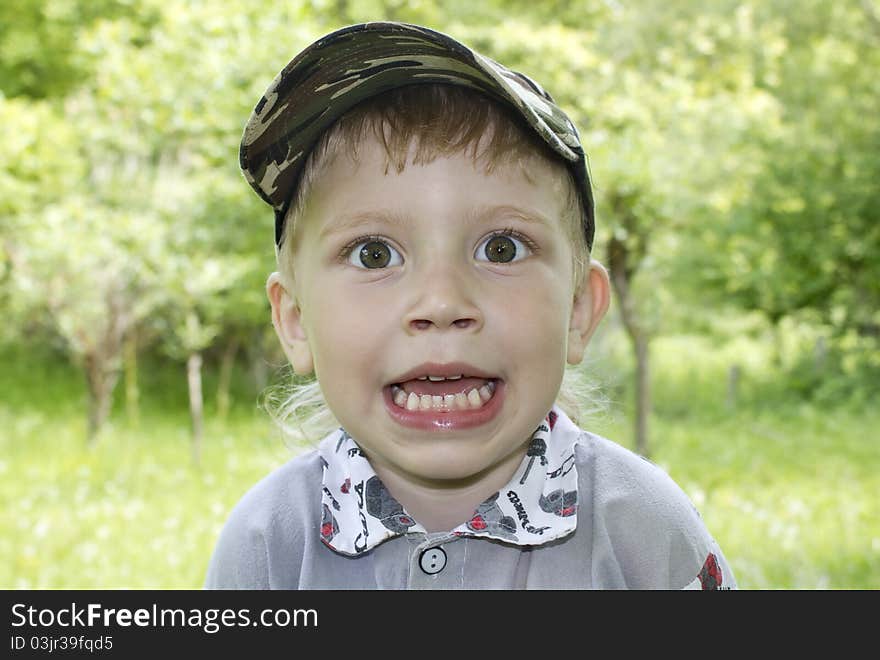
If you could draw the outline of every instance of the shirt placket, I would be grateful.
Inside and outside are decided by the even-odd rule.
[[[446,535],[421,537],[421,541],[411,544],[409,554],[408,589],[448,589],[462,586],[466,556],[465,550],[466,544],[464,539],[451,533]]]

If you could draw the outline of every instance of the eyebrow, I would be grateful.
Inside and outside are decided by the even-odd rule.
[[[527,223],[544,225],[548,227],[553,227],[553,223],[549,218],[533,209],[501,204],[502,205],[484,205],[476,207],[475,211],[468,216],[475,221],[484,220],[494,216],[500,215],[513,216]]]
[[[377,223],[395,226],[404,226],[410,223],[406,216],[383,210],[368,210],[348,215],[340,216],[333,219],[322,228],[319,237],[324,238],[330,235],[350,230],[360,226]],[[471,222],[479,222],[500,215],[509,215],[528,223],[544,225],[548,227],[554,226],[551,220],[542,214],[532,209],[527,209],[515,206],[502,204],[500,205],[484,205],[478,206],[465,217]]]
[[[387,211],[372,210],[368,210],[349,215],[345,215],[336,217],[324,225],[319,235],[320,238],[324,238],[330,235],[352,229],[364,225],[377,223],[396,226],[403,226],[408,224],[408,219],[404,216]]]

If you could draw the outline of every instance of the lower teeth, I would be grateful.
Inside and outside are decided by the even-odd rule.
[[[495,382],[490,380],[486,385],[469,390],[466,394],[462,393],[442,395],[419,395],[415,393],[408,393],[396,385],[392,385],[392,397],[395,404],[400,407],[411,411],[420,410],[472,410],[480,408],[491,399],[495,389]]]

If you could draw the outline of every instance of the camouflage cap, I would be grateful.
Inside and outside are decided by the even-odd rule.
[[[275,241],[278,246],[282,240],[284,218],[308,154],[321,136],[341,115],[368,98],[401,86],[422,83],[449,83],[472,88],[512,108],[568,165],[578,188],[584,209],[584,231],[588,247],[592,248],[594,229],[593,199],[584,153],[576,127],[542,87],[525,75],[511,70],[442,33],[416,25],[393,22],[371,22],[342,28],[319,39],[295,56],[273,81],[255,108],[245,127],[240,149],[240,165],[246,178],[262,199],[272,206],[275,212]]]

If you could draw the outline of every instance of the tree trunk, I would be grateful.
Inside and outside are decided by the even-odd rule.
[[[236,356],[238,352],[239,342],[238,338],[233,337],[226,344],[221,357],[221,361],[217,392],[217,417],[224,421],[227,417],[230,406],[230,392],[231,378]]]
[[[729,368],[728,373],[727,402],[727,406],[728,410],[732,411],[736,409],[739,397],[739,385],[741,373],[741,369],[738,364],[734,364]]]
[[[782,369],[784,365],[785,343],[783,334],[783,330],[781,325],[782,317],[777,315],[770,316],[773,345],[773,352],[771,358],[773,366],[777,369]]]
[[[89,396],[88,411],[87,445],[92,448],[96,443],[101,429],[109,416],[112,403],[112,394],[119,376],[119,371],[97,350],[84,355],[84,362]]]
[[[643,456],[649,457],[649,418],[651,407],[649,349],[650,337],[643,327],[631,290],[631,284],[635,271],[634,261],[636,260],[625,240],[612,239],[609,244],[609,266],[611,283],[620,302],[619,307],[623,324],[632,344],[636,362],[635,385],[635,419],[634,430],[636,451]]]
[[[130,323],[130,315],[125,303],[126,299],[121,282],[114,282],[106,292],[104,297],[106,316],[103,327],[96,334],[93,327],[82,327],[77,331],[78,343],[82,348],[82,357],[87,379],[89,395],[89,403],[87,437],[87,445],[91,447],[96,443],[101,429],[109,416],[112,404],[112,395],[120,375],[123,349],[122,343],[124,335]]]
[[[650,374],[649,355],[649,338],[643,331],[631,335],[636,357],[636,388],[635,397],[636,419],[636,451],[643,456],[648,457],[648,421],[651,408]]]
[[[820,336],[816,342],[814,353],[814,363],[816,371],[821,373],[825,368],[827,361],[828,350],[826,338],[824,336]]]
[[[254,385],[257,392],[262,393],[268,385],[269,379],[269,368],[267,364],[263,348],[265,343],[264,334],[261,332],[254,332],[250,344],[246,351],[251,370]]]
[[[189,355],[187,362],[187,372],[192,431],[192,454],[195,465],[199,466],[201,462],[201,448],[203,432],[203,402],[201,373],[202,357],[200,353],[194,352]]]
[[[139,408],[139,396],[137,350],[137,332],[133,329],[125,335],[123,355],[125,380],[126,414],[129,423],[137,427],[140,421]]]
[[[636,362],[635,369],[635,402],[634,439],[637,453],[648,458],[650,454],[649,439],[649,419],[651,408],[650,366],[649,356],[650,350],[650,337],[634,321],[629,314],[622,314],[625,328],[632,344]]]

